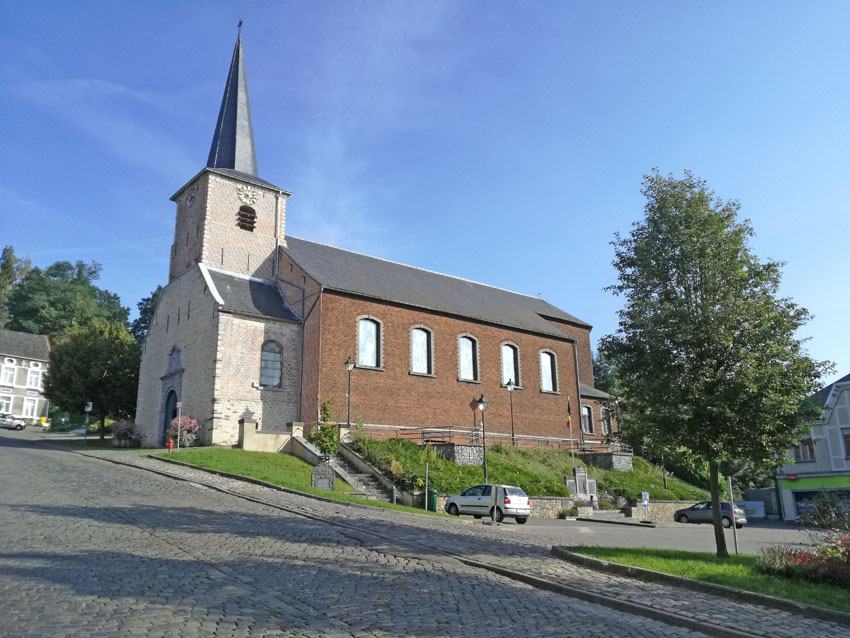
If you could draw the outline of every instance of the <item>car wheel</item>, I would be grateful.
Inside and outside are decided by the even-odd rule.
[[[482,518],[482,515],[473,515],[474,519],[478,520]]]
[[[743,524],[736,524],[736,528],[738,529],[742,529],[743,528]]]
[[[453,504],[450,504],[447,510],[448,514],[449,514],[453,516],[459,516],[459,511],[457,506],[455,503],[451,503]]]
[[[23,429],[23,425],[16,425],[15,429],[19,431]]]
[[[504,520],[504,516],[502,511],[499,508],[495,508],[495,522],[500,523]],[[493,519],[493,508],[491,508],[490,511],[490,518]]]
[[[731,518],[724,516],[721,521],[722,527],[727,529],[732,527],[732,523]]]
[[[690,522],[688,516],[686,515],[682,515],[676,520],[680,523],[685,523],[685,524]]]
[[[527,517],[516,517],[515,519],[516,523],[520,524],[524,524],[528,521]]]

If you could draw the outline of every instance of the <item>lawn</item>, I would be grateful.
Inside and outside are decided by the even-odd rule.
[[[427,455],[426,447],[404,439],[385,439],[358,438],[355,445],[364,457],[388,476],[393,476],[392,467],[397,470],[396,481],[404,490],[424,485],[425,461],[429,462],[429,485],[443,494],[457,494],[470,486],[484,481],[482,466],[460,466],[450,461]],[[570,496],[563,478],[572,475],[573,458],[567,449],[525,448],[506,446],[487,447],[487,457],[489,481],[519,486],[532,496]],[[642,491],[649,491],[653,499],[706,501],[709,497],[708,492],[672,478],[668,479],[668,490],[663,490],[663,478],[660,470],[639,457],[634,457],[632,472],[620,472],[589,466],[588,475],[596,479],[599,492],[609,491],[633,500],[639,500]],[[575,465],[584,465],[580,458],[575,456]]]
[[[734,555],[725,560],[719,559],[711,552],[692,552],[668,549],[580,546],[567,548],[573,552],[599,559],[707,582],[846,612],[850,612],[850,597],[845,589],[839,587],[783,578],[765,574],[760,571],[757,564],[758,556],[749,554]]]
[[[340,501],[360,504],[387,509],[425,514],[425,510],[357,497],[343,492],[356,490],[342,479],[336,478],[335,493],[311,487],[311,474],[313,466],[299,458],[288,454],[264,452],[254,452],[237,449],[215,448],[192,448],[178,452],[157,454],[157,456],[170,458],[178,461],[205,468],[262,480],[269,483],[311,494]],[[434,511],[427,514],[435,515]]]

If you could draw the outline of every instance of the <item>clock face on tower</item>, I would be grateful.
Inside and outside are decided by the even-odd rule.
[[[191,208],[195,200],[196,196],[197,187],[192,187],[187,193],[185,199],[185,203],[187,207]]]
[[[237,190],[239,200],[244,204],[252,205],[256,203],[259,193],[256,189],[246,185],[240,185]]]

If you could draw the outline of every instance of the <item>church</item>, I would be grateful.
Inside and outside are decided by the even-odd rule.
[[[135,422],[146,446],[163,446],[167,427],[179,410],[198,419],[200,440],[207,445],[238,446],[242,424],[275,432],[318,422],[322,404],[332,405],[332,420],[343,424],[362,423],[369,432],[386,437],[448,430],[475,441],[486,420],[487,441],[576,445],[603,448],[616,429],[604,406],[610,396],[594,388],[589,324],[538,298],[285,235],[286,209],[291,193],[259,177],[240,34],[237,39],[206,166],[171,197],[177,208],[168,280],[144,343]]]

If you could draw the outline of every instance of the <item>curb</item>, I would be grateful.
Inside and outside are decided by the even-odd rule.
[[[617,525],[629,526],[654,529],[658,526],[654,521],[645,522],[635,522],[612,520],[599,519],[583,517],[577,517],[575,520],[579,521]]]
[[[565,547],[554,546],[550,552],[560,559],[593,569],[697,591],[704,592],[737,601],[743,601],[798,614],[808,617],[850,626],[850,613],[838,611],[758,593],[738,589],[731,587],[621,564],[585,556],[571,551]]]
[[[202,467],[167,458],[147,454],[147,458],[188,468],[199,471],[257,485],[278,491],[325,502],[333,504],[346,506],[369,511],[380,510],[391,512],[402,515],[435,517],[433,514],[418,513],[366,505],[324,497],[270,483],[259,479]],[[464,524],[472,524],[471,522],[453,517],[443,516],[436,516],[436,518],[450,520]]]

